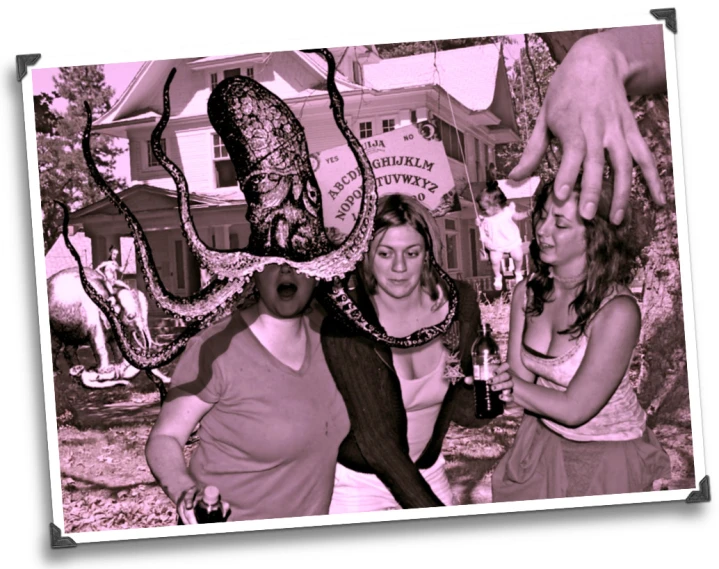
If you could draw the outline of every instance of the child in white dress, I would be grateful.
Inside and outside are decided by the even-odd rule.
[[[497,291],[502,289],[503,281],[501,270],[501,263],[505,253],[509,253],[514,263],[515,271],[515,283],[523,281],[523,257],[522,238],[516,222],[529,217],[529,211],[517,212],[514,202],[509,202],[496,181],[489,181],[487,186],[477,198],[479,214],[476,221],[484,247],[488,250],[494,276],[494,287]]]

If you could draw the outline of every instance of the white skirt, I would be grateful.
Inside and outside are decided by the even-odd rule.
[[[383,510],[402,509],[384,483],[376,475],[357,472],[347,468],[338,463],[336,467],[334,489],[329,511],[330,514],[363,512]],[[445,472],[445,461],[441,453],[434,465],[427,469],[419,471],[430,486],[437,497],[446,505],[455,505],[450,485]]]

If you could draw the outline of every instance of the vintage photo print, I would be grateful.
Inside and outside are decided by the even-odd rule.
[[[687,499],[705,480],[671,11],[569,28],[517,29],[514,34],[406,41],[219,54],[149,53],[127,62],[28,57],[23,84],[53,508],[54,546],[115,540]]]

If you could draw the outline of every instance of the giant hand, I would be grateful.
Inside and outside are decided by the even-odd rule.
[[[611,211],[611,221],[618,224],[624,216],[631,188],[633,160],[639,165],[651,194],[656,203],[663,205],[666,199],[653,156],[639,130],[626,96],[662,92],[666,87],[662,26],[642,26],[616,29],[582,38],[571,49],[553,76],[533,132],[519,162],[509,175],[511,179],[519,180],[530,176],[539,164],[548,146],[551,132],[559,139],[562,147],[562,159],[555,181],[555,194],[565,200],[575,186],[581,168],[583,168],[580,199],[580,214],[589,220],[595,215],[600,191],[606,148],[614,171],[614,193]]]

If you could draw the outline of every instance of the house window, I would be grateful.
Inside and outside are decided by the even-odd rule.
[[[218,82],[218,78],[217,73],[213,73],[210,75],[211,89],[214,90],[217,86]]]
[[[382,122],[382,132],[385,133],[392,131],[395,129],[395,120],[396,119],[393,118],[389,119],[383,119]]]
[[[239,76],[243,75],[242,74],[242,69],[240,68],[232,68],[234,69],[229,69],[225,70],[223,74],[225,79],[232,77]]]
[[[440,134],[447,156],[464,163],[465,148],[464,141],[464,133],[458,130],[441,119],[437,118],[436,120],[440,130]]]
[[[458,234],[455,221],[451,219],[445,219],[445,241],[447,253],[447,268],[451,270],[459,268],[458,258],[459,260],[458,247]]]
[[[147,159],[148,167],[155,167],[160,165],[156,159],[152,150],[151,141],[147,141]],[[166,153],[166,140],[163,138],[160,143],[163,153]]]
[[[254,68],[250,67],[245,69],[245,73],[242,72],[242,68],[237,68],[229,69],[224,71],[224,78],[226,79],[232,77],[244,75],[250,78],[254,78]]]
[[[364,138],[372,137],[373,133],[372,122],[368,121],[369,122],[361,122],[359,125],[359,136],[361,139]]]
[[[413,110],[410,111],[410,115],[411,123],[413,124],[417,124],[417,111],[413,109]]]
[[[233,165],[229,158],[229,154],[226,149],[220,138],[217,134],[213,134],[213,153],[215,170],[216,188],[237,186],[236,172]]]

